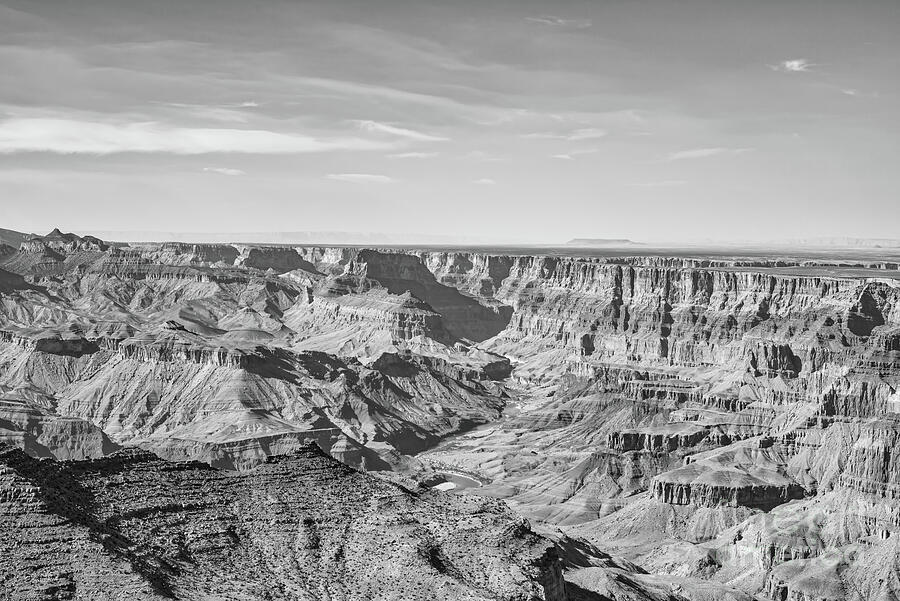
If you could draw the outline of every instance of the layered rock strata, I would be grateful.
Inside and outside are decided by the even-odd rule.
[[[287,457],[272,460],[245,474],[224,473],[196,463],[168,463],[142,452],[119,453],[101,460],[59,463],[35,460],[16,450],[0,450],[0,595],[12,599],[198,599],[202,598],[307,599],[335,598],[364,600],[377,598],[521,600],[566,600],[565,585],[553,546],[533,533],[526,522],[497,502],[409,490],[354,471],[309,446]]]
[[[41,404],[48,415],[86,420],[118,443],[136,444],[176,459],[198,458],[229,469],[246,469],[310,442],[359,467],[399,469],[431,483],[436,473],[469,475],[464,494],[500,497],[533,519],[579,533],[652,571],[646,579],[625,575],[636,597],[653,598],[667,581],[682,598],[742,594],[773,598],[822,599],[857,589],[874,596],[891,594],[887,584],[863,584],[869,559],[896,566],[890,555],[897,525],[896,415],[900,406],[900,296],[896,257],[859,253],[851,258],[812,253],[786,257],[665,254],[641,257],[631,250],[499,251],[197,245],[117,246],[56,233],[0,257],[0,385]],[[580,579],[583,594],[624,595],[608,582],[608,572],[589,571]]]

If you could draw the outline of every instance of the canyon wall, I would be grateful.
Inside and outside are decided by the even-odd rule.
[[[866,585],[865,557],[890,557],[900,523],[898,458],[893,456],[900,427],[900,287],[896,262],[793,257],[585,256],[493,252],[235,245],[149,244],[127,247],[56,233],[0,257],[0,384],[7,400],[0,427],[4,440],[38,456],[62,459],[103,456],[123,445],[141,447],[173,460],[200,460],[219,468],[246,471],[312,443],[348,464],[371,470],[396,470],[420,482],[442,482],[458,473],[481,485],[460,494],[501,498],[534,521],[581,536],[652,573],[645,578],[625,574],[648,599],[663,581],[687,598],[753,595],[776,599],[839,599],[835,591],[864,590],[871,595],[890,594],[889,581]],[[610,597],[593,565],[568,566],[582,585]]]

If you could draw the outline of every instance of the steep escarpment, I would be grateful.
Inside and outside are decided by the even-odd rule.
[[[28,391],[0,393],[0,442],[26,450],[31,455],[37,457],[55,458],[59,460],[97,458],[113,452],[118,448],[101,429],[87,420],[58,416],[40,395],[28,394]]]
[[[36,390],[46,397],[48,409],[64,417],[87,420],[119,444],[138,444],[168,457],[201,459],[218,466],[244,469],[310,441],[354,465],[378,469],[405,464],[404,454],[415,453],[448,435],[496,417],[506,401],[495,381],[509,374],[509,360],[475,348],[448,331],[444,316],[393,279],[378,265],[395,260],[395,255],[368,253],[364,260],[321,271],[291,248],[169,244],[120,247],[55,234],[25,245],[4,263],[13,284],[0,304],[0,381],[12,391]],[[496,317],[495,313],[428,276],[428,298],[452,299]],[[367,276],[372,265],[387,284]],[[410,281],[429,272],[420,267]]]
[[[234,265],[240,254],[239,250],[232,245],[218,244],[190,244],[174,242],[170,242],[159,245],[148,245],[145,249],[146,254],[150,255],[156,253],[159,261],[164,264],[204,265],[214,265],[229,266]]]
[[[303,258],[292,248],[267,246],[263,247],[241,247],[240,264],[247,267],[265,270],[271,269],[278,273],[284,273],[300,269],[306,271],[315,272],[314,266]]]
[[[474,369],[462,370],[426,359],[405,361],[408,370],[388,370],[378,363],[372,369],[322,353],[307,351],[296,353],[283,349],[210,347],[178,338],[167,341],[126,339],[114,350],[101,350],[85,356],[53,355],[35,349],[24,353],[17,348],[7,348],[16,358],[2,379],[5,385],[16,390],[41,385],[59,413],[95,423],[120,443],[141,444],[165,455],[203,459],[222,466],[246,466],[266,456],[253,450],[257,443],[291,440],[298,444],[311,439],[352,464],[382,469],[387,465],[376,453],[413,453],[435,442],[441,437],[497,415],[504,404],[492,391],[486,376]],[[244,448],[247,456],[235,455],[233,450]]]
[[[895,341],[900,323],[900,284],[884,277],[894,265],[762,260],[737,261],[655,257],[582,258],[559,256],[508,256],[497,262],[474,253],[425,253],[423,259],[444,282],[514,308],[509,326],[483,347],[514,358],[513,379],[531,391],[520,412],[503,427],[464,436],[425,455],[489,479],[479,492],[504,497],[529,516],[572,527],[605,548],[618,550],[649,569],[672,574],[691,574],[773,598],[835,598],[833,591],[861,586],[857,559],[879,551],[895,530],[894,491],[898,479],[889,450],[899,429],[893,417],[900,380],[900,354]],[[798,575],[822,568],[821,579],[809,580]],[[823,569],[840,552],[837,570]],[[770,518],[794,526],[771,526]],[[819,562],[787,568],[791,562]]]
[[[509,320],[511,309],[507,306],[496,304],[487,305],[479,302],[477,298],[460,293],[457,289],[439,282],[419,258],[402,253],[387,253],[370,250],[359,250],[347,264],[344,270],[345,281],[357,280],[354,291],[367,288],[366,281],[375,281],[392,294],[410,294],[426,303],[441,315],[444,326],[450,336],[479,342],[487,339],[503,331]]]
[[[38,419],[19,418],[7,439],[36,455],[74,456],[79,447],[109,450],[73,427],[73,446],[45,452],[25,439],[44,436],[31,424],[89,424],[114,444],[139,446],[172,460],[199,459],[213,466],[245,471],[311,443],[355,467],[400,471],[421,483],[481,499],[498,498],[545,527],[577,534],[619,557],[613,566],[582,561],[577,594],[645,598],[840,598],[854,590],[889,596],[889,584],[865,584],[871,575],[889,582],[889,570],[868,570],[862,562],[875,558],[889,564],[897,529],[898,459],[893,454],[900,428],[900,289],[894,257],[682,255],[641,256],[609,250],[550,252],[147,244],[125,247],[55,236],[0,257],[0,386]]]
[[[785,459],[773,455],[771,450],[744,446],[697,460],[693,459],[686,465],[663,473],[655,478],[652,484],[652,495],[655,500],[672,505],[692,505],[697,507],[744,506],[765,509],[782,504],[793,498],[802,498],[804,494],[802,487],[785,473]]]

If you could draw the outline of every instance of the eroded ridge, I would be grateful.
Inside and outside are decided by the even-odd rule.
[[[219,468],[256,473],[270,456],[302,451],[311,443],[353,467],[402,473],[410,491],[421,485],[452,491],[460,499],[500,497],[557,542],[572,598],[749,598],[794,599],[895,598],[899,477],[894,450],[900,430],[900,290],[896,260],[865,257],[651,254],[521,249],[447,250],[295,246],[152,244],[127,246],[56,232],[5,251],[0,259],[0,437],[36,456],[69,459],[105,456],[123,446],[145,448],[173,461],[198,460]],[[442,551],[429,553],[434,565],[447,565]]]
[[[0,521],[3,525],[0,594],[12,599],[74,598],[199,599],[214,597],[283,599],[314,598],[370,599],[400,596],[409,599],[565,599],[564,585],[554,547],[531,532],[526,522],[495,501],[408,490],[353,470],[328,457],[313,444],[242,474],[215,470],[204,464],[165,462],[146,452],[119,452],[103,459],[60,463],[36,460],[15,449],[0,451]]]

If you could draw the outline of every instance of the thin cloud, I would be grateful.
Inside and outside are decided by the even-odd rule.
[[[494,185],[497,183],[494,179],[488,178],[481,178],[473,181],[474,184],[481,185]]]
[[[446,141],[448,138],[427,134],[413,130],[379,122],[370,120],[356,120],[352,122],[362,130],[370,133],[383,134],[387,134],[417,141]]]
[[[37,152],[104,155],[118,153],[168,153],[182,155],[217,153],[276,154],[313,153],[318,152],[391,149],[391,144],[356,138],[336,138],[324,139],[298,134],[246,129],[176,127],[155,122],[115,123],[55,118],[17,118],[0,121],[0,153]]]
[[[504,115],[511,109],[481,104],[471,104],[448,97],[408,91],[398,88],[368,84],[347,80],[310,77],[294,77],[289,80],[294,86],[316,88],[338,94],[356,96],[370,101],[374,98],[396,103],[430,107],[435,109],[451,111],[457,116],[484,119],[490,117],[495,119],[499,115]],[[299,102],[289,102],[286,104],[303,104]]]
[[[210,173],[214,173],[229,176],[239,176],[246,175],[245,171],[238,169],[231,168],[211,167],[204,167],[202,171]]]
[[[710,148],[700,148],[683,150],[674,152],[668,155],[666,159],[668,161],[689,160],[705,158],[716,156],[732,154],[740,154],[752,151],[752,148],[736,148],[712,147]]]
[[[590,28],[593,22],[589,19],[567,19],[550,15],[541,15],[543,16],[531,17],[525,17],[525,20],[529,22],[550,26],[559,27],[581,29]]]
[[[332,180],[355,183],[388,184],[397,181],[393,178],[388,176],[376,174],[346,173],[341,173],[339,174],[328,174],[325,178]]]
[[[801,72],[809,72],[814,65],[814,64],[803,58],[796,59],[791,59],[783,61],[775,65],[768,65],[773,70],[783,72],[792,72],[796,73]]]
[[[248,123],[250,112],[241,109],[259,107],[257,103],[253,102],[224,105],[211,105],[168,102],[170,103],[152,103],[167,107],[177,109],[197,118],[228,123]]]
[[[880,93],[876,92],[868,92],[864,91],[854,88],[843,88],[839,90],[841,94],[852,97],[857,98],[878,98]]]
[[[433,158],[439,156],[439,153],[435,152],[406,152],[400,153],[389,154],[387,158],[396,159],[422,159]]]
[[[551,158],[563,159],[564,160],[574,160],[578,156],[597,153],[598,152],[598,148],[585,148],[583,149],[578,149],[563,153],[552,155],[551,154]]]
[[[608,131],[598,128],[581,128],[565,133],[540,132],[523,134],[521,137],[528,139],[546,139],[572,141],[582,141],[602,138],[608,135]]]
[[[602,138],[608,135],[605,130],[597,128],[581,128],[570,133],[566,139],[572,141],[595,139]]]

